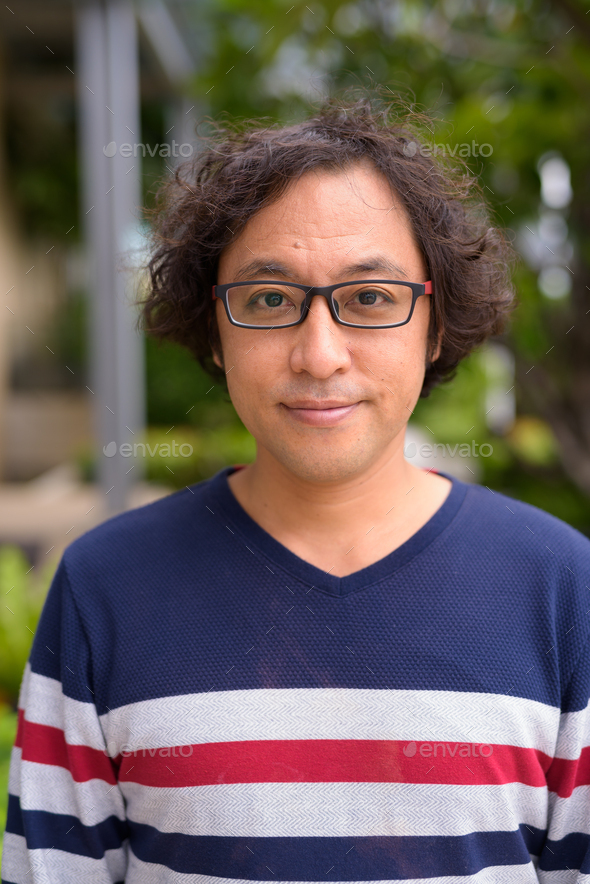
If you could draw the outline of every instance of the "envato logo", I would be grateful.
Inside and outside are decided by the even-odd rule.
[[[459,757],[480,757],[489,758],[493,753],[493,746],[489,744],[463,743],[442,743],[422,742],[418,745],[415,741],[411,741],[403,748],[403,752],[406,757],[414,757],[417,753],[422,757],[428,758],[433,757],[449,757],[453,758],[457,755]]]
[[[124,757],[122,758],[141,757],[181,757],[186,758],[192,756],[194,749],[193,745],[189,745],[155,748],[150,748],[140,747],[132,748],[127,744],[120,745],[113,741],[109,742],[104,750],[104,754],[111,758]]]
[[[157,455],[161,457],[190,457],[193,453],[193,446],[186,442],[178,445],[175,439],[170,443],[157,443],[152,446],[148,443],[125,443],[118,445],[114,440],[103,447],[103,454],[107,457],[113,457],[118,453],[124,457],[137,457],[141,454],[142,457],[149,456],[153,457]]]
[[[487,158],[491,156],[493,152],[493,147],[488,143],[479,144],[473,140],[471,143],[463,143],[457,144],[452,147],[448,144],[419,144],[413,141],[406,143],[403,148],[403,153],[407,156],[411,157],[417,154],[423,157],[439,156],[448,157],[475,157],[480,156]]]
[[[149,156],[153,157],[157,154],[161,157],[182,157],[187,158],[193,155],[193,145],[187,142],[179,144],[173,140],[171,144],[156,144],[153,148],[149,145],[144,143],[122,143],[117,149],[117,143],[113,140],[103,148],[103,152],[106,157],[114,157],[117,152],[123,157],[137,157],[140,153],[142,157],[146,157],[146,151]]]
[[[449,457],[489,457],[493,452],[493,446],[487,442],[480,445],[472,440],[471,444],[468,443],[456,444],[452,446],[448,444],[437,443],[433,445],[429,444],[424,444],[419,447],[413,442],[406,446],[404,450],[404,457],[409,458],[415,457],[417,453],[422,457],[426,458],[431,457],[437,457],[439,451],[445,458],[448,453]]]

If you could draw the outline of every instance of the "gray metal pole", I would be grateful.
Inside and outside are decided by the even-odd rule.
[[[137,31],[132,4],[127,0],[90,0],[77,8],[77,69],[83,201],[87,243],[91,270],[91,386],[94,407],[99,481],[105,496],[106,508],[113,513],[128,507],[130,490],[141,469],[133,456],[127,456],[129,443],[140,441],[144,424],[143,355],[142,340],[135,328],[136,314],[131,304],[134,295],[131,272],[124,269],[124,253],[132,243],[139,224],[141,150],[132,150],[140,141]],[[131,156],[124,156],[130,151],[120,147],[131,144]]]

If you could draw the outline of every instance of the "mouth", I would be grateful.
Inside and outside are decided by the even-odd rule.
[[[315,400],[301,400],[290,404],[280,403],[289,416],[298,422],[309,426],[326,427],[334,426],[343,422],[359,408],[360,402],[344,403],[334,400],[319,401]]]

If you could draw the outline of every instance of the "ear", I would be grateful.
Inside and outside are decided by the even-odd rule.
[[[440,332],[434,350],[430,355],[430,362],[433,363],[439,358],[441,352],[442,346],[442,332]]]
[[[216,366],[222,370],[224,370],[224,366],[223,359],[220,336],[215,312],[211,311],[208,316],[207,322],[209,343],[211,350],[213,360]]]
[[[435,341],[430,338],[430,334],[427,347],[427,363],[432,364],[439,358],[442,348],[443,337],[444,333],[442,329],[437,332]]]
[[[217,350],[212,348],[212,357],[214,362],[217,366],[219,368],[224,371],[224,365],[221,357]]]

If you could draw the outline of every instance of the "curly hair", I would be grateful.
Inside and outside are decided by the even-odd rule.
[[[212,351],[221,349],[211,294],[220,255],[258,210],[278,200],[299,176],[313,169],[343,170],[360,161],[368,161],[385,176],[407,212],[434,291],[430,299],[429,356],[421,396],[426,396],[435,385],[452,377],[460,361],[490,336],[500,334],[515,300],[510,271],[515,255],[504,233],[490,224],[490,212],[478,181],[463,160],[434,155],[424,148],[424,131],[431,121],[405,107],[401,100],[385,102],[364,95],[359,99],[329,99],[309,118],[291,126],[281,126],[250,122],[244,125],[213,124],[213,134],[205,138],[205,149],[180,167],[160,191],[152,215],[154,250],[149,266],[149,290],[142,304],[141,324],[149,335],[186,345],[209,375],[220,379],[224,374],[213,362]],[[430,361],[438,345],[438,357]]]

